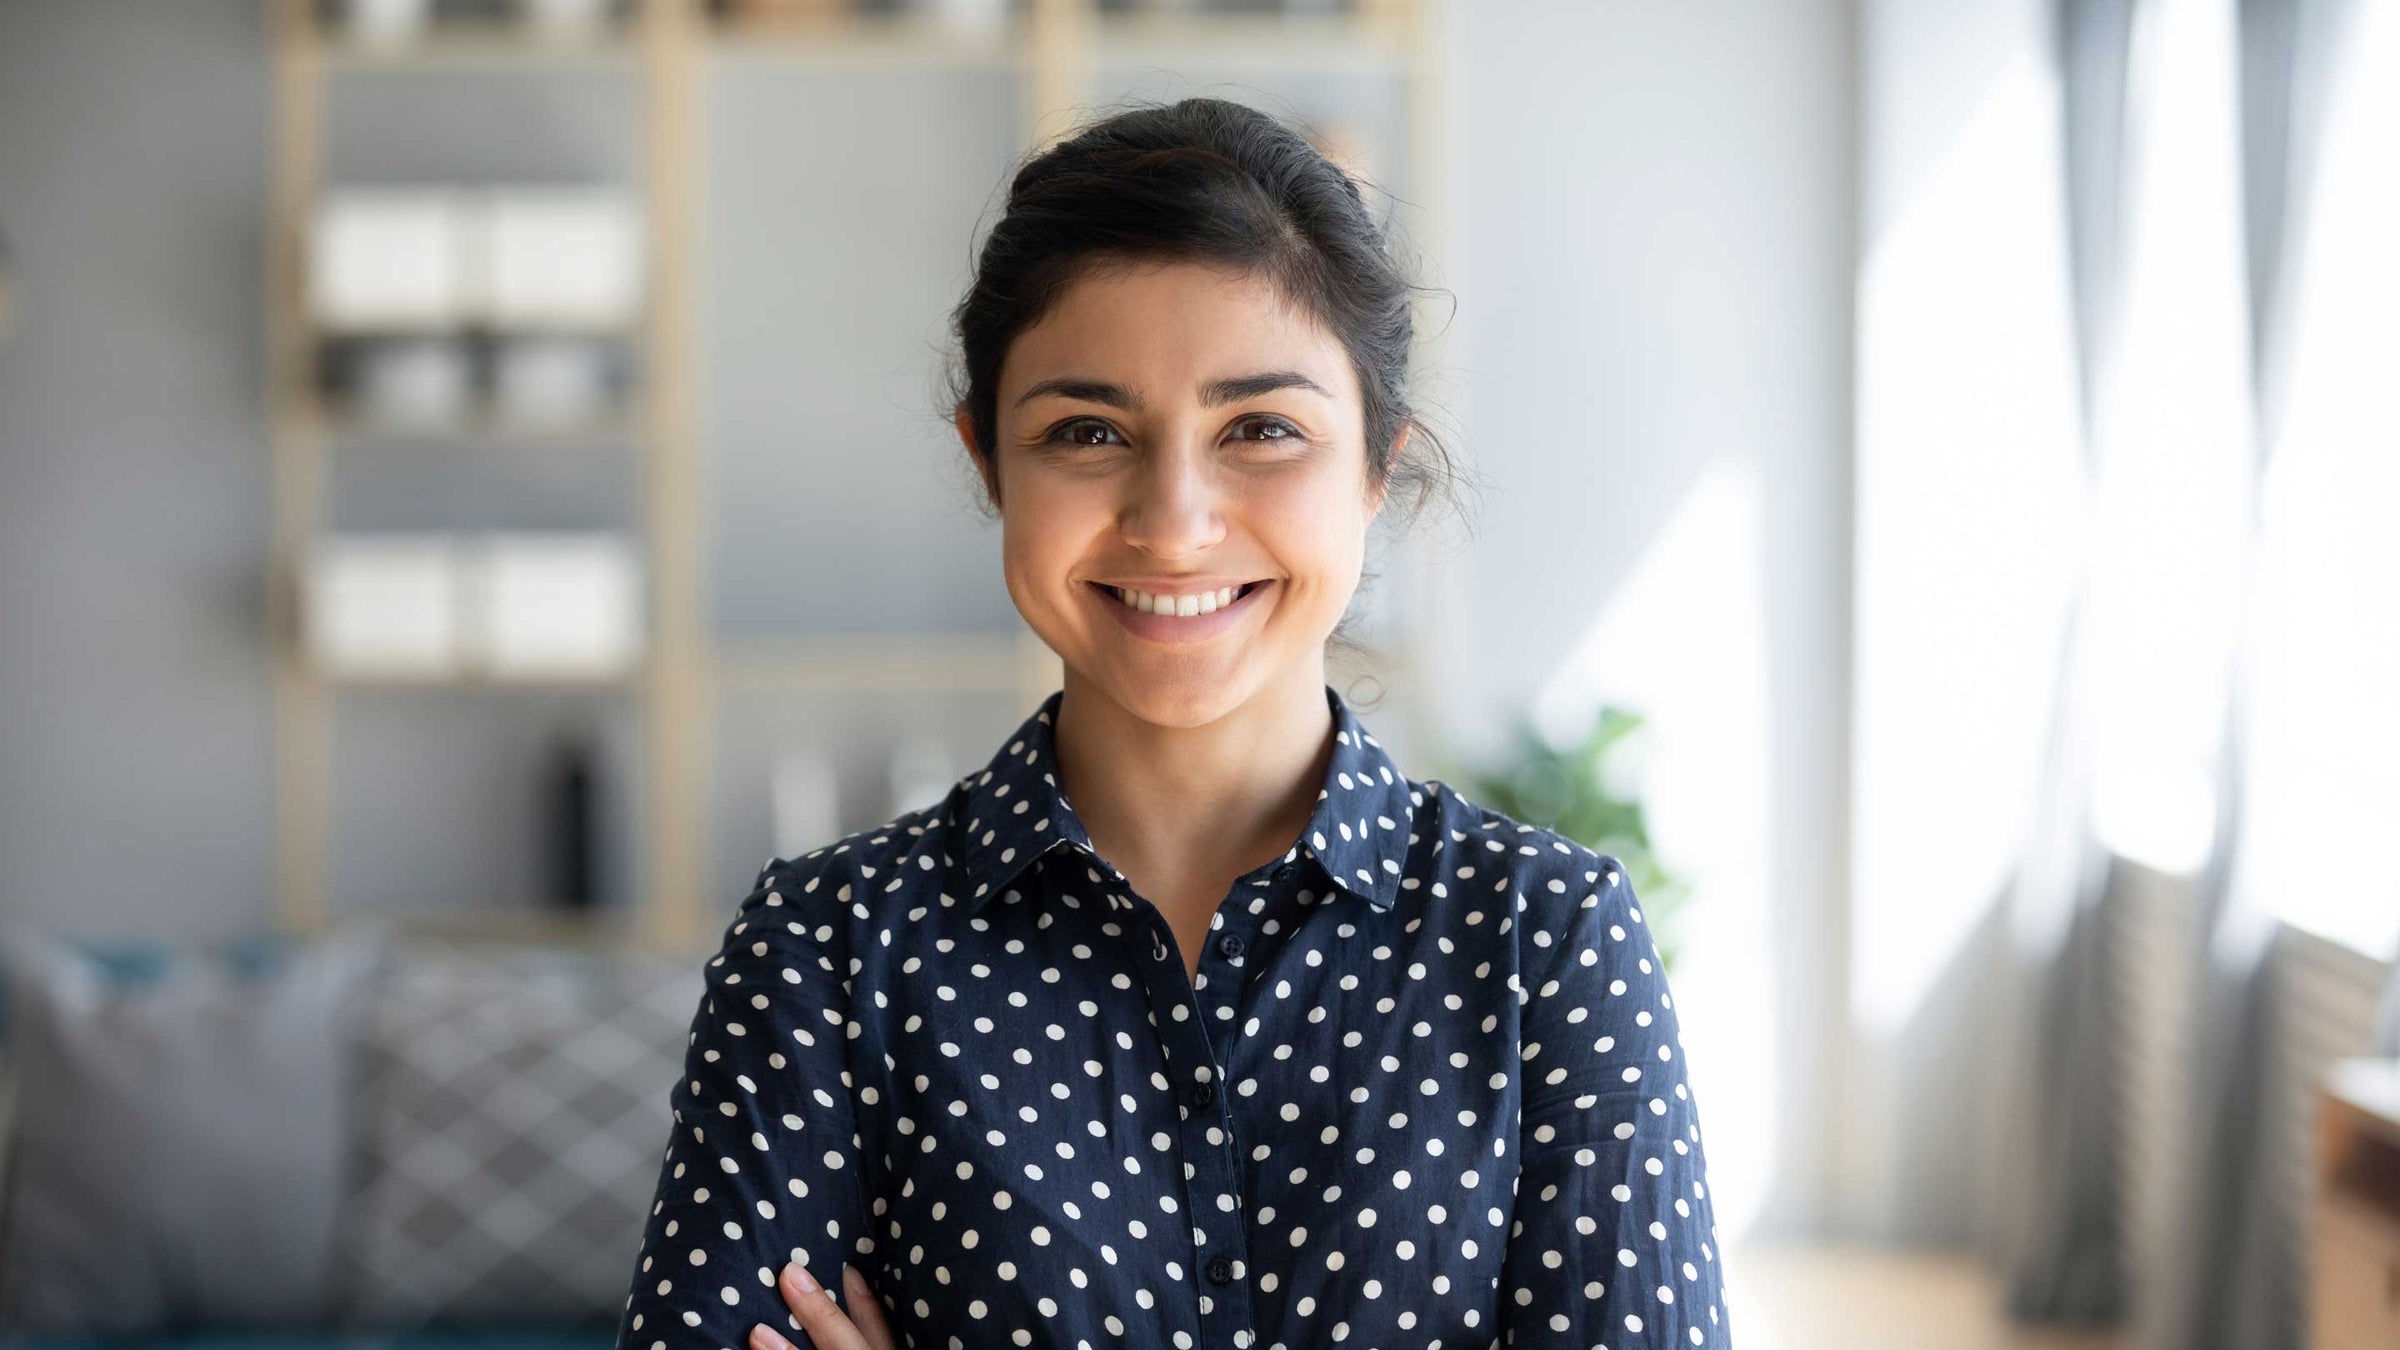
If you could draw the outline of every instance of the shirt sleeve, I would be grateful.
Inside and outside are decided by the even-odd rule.
[[[786,1261],[800,1261],[849,1310],[839,1265],[873,1249],[846,1042],[850,1033],[846,928],[850,889],[821,856],[771,864],[741,904],[718,952],[706,963],[704,992],[692,1022],[683,1071],[669,1094],[673,1120],[615,1350],[742,1350],[754,1325],[767,1322],[803,1350],[815,1350],[775,1286]]]
[[[1601,854],[1588,875],[1580,869],[1565,880],[1575,904],[1566,919],[1524,932],[1526,996],[1520,1005],[1522,1074],[1519,1183],[1503,1266],[1500,1314],[1504,1342],[1517,1347],[1644,1348],[1732,1346],[1697,1108],[1686,1080],[1677,1016],[1657,950],[1618,859]]]

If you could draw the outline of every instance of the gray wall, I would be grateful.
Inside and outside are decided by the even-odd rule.
[[[262,201],[266,118],[262,20],[257,0],[183,0],[177,4],[0,2],[0,220],[20,259],[14,336],[0,340],[0,912],[88,932],[212,933],[257,914],[271,891],[268,663],[258,635],[268,532],[267,474],[260,417]]]
[[[765,53],[718,56],[710,77],[701,364],[709,371],[704,415],[711,452],[715,610],[720,634],[736,641],[830,632],[1013,632],[1020,625],[999,574],[998,530],[970,512],[970,471],[935,396],[948,312],[969,280],[970,236],[1015,152],[1018,82],[1011,71],[938,68],[875,73],[798,65]]]
[[[1450,281],[1460,305],[1444,360],[1467,450],[1492,487],[1475,542],[1449,566],[1457,630],[1443,646],[1452,731],[1470,746],[1493,734],[1497,717],[1549,679],[1706,466],[1723,456],[1743,460],[1760,482],[1769,764],[1766,860],[1776,994],[1772,1036],[1786,1135],[1761,1222],[1767,1229],[1808,1227],[1828,1204],[1818,1185],[1834,1143],[1820,1126],[1842,1074],[1849,602],[1850,285],[1855,191],[1852,8],[1845,0],[1689,0],[1565,5],[1533,0],[1481,0],[1450,6]]]

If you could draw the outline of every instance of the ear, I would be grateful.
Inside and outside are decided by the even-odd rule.
[[[971,417],[963,402],[954,413],[954,427],[960,442],[983,482],[988,499],[997,507],[1000,495],[994,466],[985,455],[978,452],[975,440]]]

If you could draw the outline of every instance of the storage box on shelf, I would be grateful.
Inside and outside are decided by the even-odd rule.
[[[644,282],[640,207],[622,190],[594,186],[426,187],[331,188],[317,201],[308,226],[306,298],[317,365],[313,396],[326,401],[325,419],[344,430],[424,438],[489,436],[554,437],[614,429],[628,409]]]
[[[331,536],[321,543],[310,567],[304,630],[309,657],[326,679],[370,681],[611,682],[629,678],[640,657],[640,567],[630,543],[617,535],[589,532],[497,533],[478,536],[396,532]]]

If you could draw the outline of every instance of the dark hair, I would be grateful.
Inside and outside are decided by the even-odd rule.
[[[966,412],[976,456],[995,469],[998,376],[1011,341],[1041,318],[1068,284],[1098,269],[1157,261],[1196,261],[1265,276],[1345,345],[1361,390],[1367,472],[1372,484],[1415,488],[1412,520],[1430,498],[1453,499],[1460,468],[1412,407],[1408,390],[1415,287],[1368,210],[1357,181],[1318,150],[1306,135],[1265,112],[1225,99],[1192,96],[1170,104],[1135,104],[1024,160],[1012,178],[1003,214],[983,240],[970,288],[950,316],[959,348],[951,378],[952,413]],[[1401,454],[1392,453],[1403,427],[1413,429]]]

